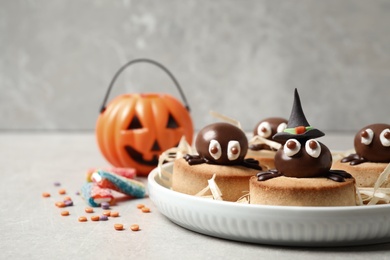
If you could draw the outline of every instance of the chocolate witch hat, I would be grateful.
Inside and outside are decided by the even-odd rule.
[[[317,138],[325,135],[323,132],[317,129],[310,126],[304,114],[301,104],[299,95],[297,89],[295,89],[294,96],[294,101],[292,109],[288,123],[286,129],[282,132],[278,133],[273,136],[273,139],[279,141],[283,141],[287,140],[291,138],[300,139],[304,139]]]

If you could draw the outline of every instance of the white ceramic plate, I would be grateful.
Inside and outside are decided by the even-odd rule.
[[[150,198],[162,214],[175,223],[183,227],[203,234],[231,240],[264,244],[294,246],[314,246],[321,247],[358,245],[390,242],[390,205],[357,206],[341,207],[305,207],[253,205],[219,201],[187,195],[171,190],[167,181],[160,179],[158,169],[153,169],[148,178],[148,186]],[[163,166],[168,173],[172,173],[172,162]]]

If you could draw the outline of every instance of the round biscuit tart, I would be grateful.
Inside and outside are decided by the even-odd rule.
[[[259,181],[256,176],[250,178],[250,204],[274,205],[285,206],[356,206],[356,197],[355,182],[353,178],[345,179],[345,182],[336,182],[329,179],[320,177],[314,178],[295,178],[282,176],[264,181]]]
[[[348,163],[343,163],[339,160],[332,163],[332,169],[342,170],[346,171],[352,175],[355,178],[357,187],[373,187],[379,176],[385,169],[387,167],[388,163],[365,162],[357,165],[351,165]],[[390,180],[386,180],[381,187],[386,188],[390,188]]]
[[[215,181],[219,188],[222,194],[222,199],[225,201],[229,201],[236,202],[241,197],[249,193],[249,179],[257,174],[259,170],[247,168],[243,166],[208,164],[189,165],[185,159],[181,158],[174,161],[172,180],[172,190],[190,195],[195,195],[208,186],[208,180],[212,179],[213,175],[216,174]],[[210,191],[204,195],[211,195]]]

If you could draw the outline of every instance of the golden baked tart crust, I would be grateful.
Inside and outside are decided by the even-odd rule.
[[[293,206],[356,206],[356,197],[355,182],[353,178],[345,179],[345,182],[336,182],[326,178],[296,178],[282,176],[264,181],[258,181],[257,177],[252,177],[250,180],[250,204],[274,205]]]
[[[373,187],[379,176],[384,170],[387,167],[388,163],[384,163],[366,162],[356,165],[350,165],[350,162],[343,163],[339,160],[334,162],[331,169],[337,169],[346,171],[352,175],[355,179],[358,187]],[[382,186],[387,188],[390,187],[390,183],[387,179]]]
[[[222,199],[225,201],[236,201],[241,197],[249,192],[249,179],[260,171],[241,166],[206,164],[189,165],[185,159],[181,158],[174,161],[172,180],[172,189],[175,191],[191,195],[195,195],[208,186],[208,180],[212,178],[215,173],[216,175],[215,181],[222,193]]]

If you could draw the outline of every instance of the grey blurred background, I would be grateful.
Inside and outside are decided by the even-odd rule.
[[[266,117],[279,116],[288,118],[291,109],[294,88],[298,88],[307,120],[314,126],[324,131],[355,131],[367,124],[381,122],[390,123],[390,1],[345,0],[309,1],[216,0],[212,1],[191,0],[139,1],[124,0],[120,1],[88,0],[69,1],[61,0],[0,0],[0,130],[93,131],[105,92],[116,71],[127,61],[137,58],[151,58],[167,66],[181,84],[191,106],[195,128],[199,129],[215,120],[208,112],[213,110],[239,120],[245,130],[251,131],[257,122]],[[117,81],[109,99],[124,93],[148,92],[165,92],[180,98],[169,78],[159,69],[148,64],[138,64],[128,69]]]

